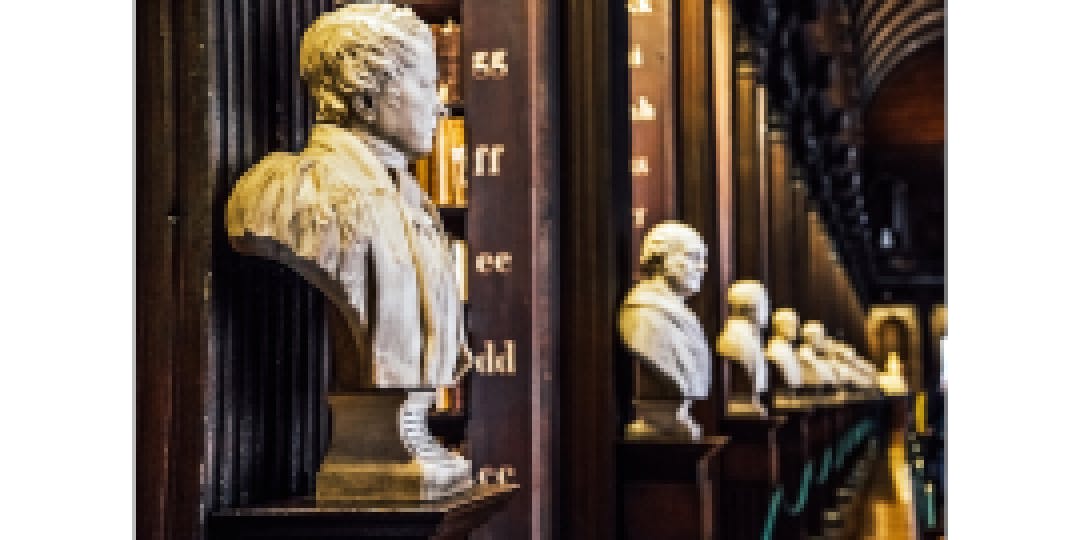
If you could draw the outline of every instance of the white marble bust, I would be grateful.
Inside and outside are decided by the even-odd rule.
[[[797,352],[797,357],[802,368],[804,383],[816,386],[830,385],[836,383],[834,374],[823,355],[825,332],[824,326],[819,321],[808,321],[803,324],[801,332],[802,342]]]
[[[735,281],[729,288],[727,298],[729,313],[723,330],[717,339],[716,349],[718,354],[734,362],[737,369],[741,370],[749,382],[749,405],[752,411],[761,414],[766,413],[760,401],[761,394],[768,390],[768,365],[763,347],[762,330],[768,323],[769,311],[768,296],[764,286],[759,282],[751,280]]]
[[[774,365],[788,387],[797,389],[803,385],[802,371],[792,343],[798,338],[799,316],[795,310],[788,308],[774,310],[772,318],[772,334],[765,352],[766,358]]]
[[[856,383],[857,376],[847,362],[843,354],[842,343],[831,337],[827,336],[824,339],[824,355],[834,375],[836,384],[843,385],[852,385]]]
[[[861,376],[860,385],[862,388],[871,390],[876,388],[877,372],[875,366],[864,358],[852,347],[849,352],[852,364],[859,372]]]
[[[680,432],[695,438],[700,437],[700,427],[693,420],[689,413],[690,401],[707,397],[711,383],[712,354],[697,316],[686,304],[686,299],[699,291],[706,268],[707,247],[700,235],[686,224],[669,221],[658,224],[646,234],[641,251],[642,278],[631,290],[623,301],[619,315],[618,328],[622,340],[647,369],[671,384],[676,391],[673,407],[668,407],[663,403],[645,403],[658,400],[639,400],[636,404],[637,419],[628,429],[628,435],[658,432],[665,434]]]
[[[861,389],[868,389],[874,387],[874,379],[873,374],[867,372],[867,365],[861,362],[854,348],[849,344],[840,342],[840,355],[842,360],[851,372],[854,385]],[[871,370],[873,366],[869,366]]]
[[[355,360],[370,377],[348,382],[349,388],[409,389],[406,403],[387,409],[400,417],[399,435],[435,493],[470,476],[468,462],[443,450],[427,433],[425,410],[434,402],[434,388],[453,385],[467,363],[462,305],[456,284],[450,244],[437,211],[406,168],[408,160],[431,152],[437,116],[444,112],[436,94],[436,62],[431,31],[410,9],[388,5],[351,4],[320,16],[304,33],[299,52],[300,74],[314,97],[317,118],[306,147],[299,153],[272,153],[248,170],[236,184],[227,204],[226,226],[231,245],[242,253],[270,258],[290,266],[323,291],[347,320],[357,348]]]

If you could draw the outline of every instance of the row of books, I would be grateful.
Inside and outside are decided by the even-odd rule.
[[[432,154],[416,160],[412,165],[413,172],[420,185],[428,194],[434,204],[441,206],[463,207],[467,205],[467,149],[465,137],[465,123],[463,117],[441,117],[438,121]]]
[[[414,174],[422,188],[427,192],[433,203],[439,206],[463,207],[467,205],[467,183],[465,125],[463,117],[441,117],[438,121],[432,153],[412,163]],[[437,88],[441,103],[448,105],[460,104],[462,100],[461,69],[461,26],[452,20],[448,20],[445,24],[430,24],[434,40],[438,70]],[[455,238],[450,243],[459,293],[463,301],[468,299],[467,279],[469,265],[467,241]],[[464,390],[459,387],[438,389],[436,398],[435,411],[443,413],[459,413],[464,410]]]
[[[461,81],[461,26],[452,20],[448,20],[445,24],[430,24],[433,36],[438,67],[438,73],[437,86],[441,101],[445,104],[457,104],[462,102]]]
[[[436,395],[435,411],[441,413],[459,413],[464,411],[464,390],[460,387],[448,387],[444,388],[437,388]]]

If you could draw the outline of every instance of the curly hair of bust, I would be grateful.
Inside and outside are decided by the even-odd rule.
[[[666,257],[670,254],[678,252],[684,252],[693,247],[704,246],[704,240],[694,229],[682,223],[671,221],[664,221],[651,228],[643,240],[639,262],[639,266],[642,276],[649,277],[655,277],[663,272]]]
[[[315,101],[317,121],[339,124],[355,119],[372,122],[374,101],[384,95],[386,80],[402,76],[412,65],[410,60],[417,52],[425,50],[433,51],[433,39],[429,28],[410,8],[384,4],[350,4],[322,15],[306,30],[301,40],[299,58],[301,79],[306,83]]]

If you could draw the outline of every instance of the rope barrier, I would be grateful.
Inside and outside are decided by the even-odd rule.
[[[797,497],[794,504],[784,504],[784,485],[779,485],[774,489],[770,499],[765,521],[762,530],[762,540],[771,540],[778,516],[782,508],[789,517],[797,517],[804,511],[808,501],[810,484],[814,476],[814,460],[809,460],[804,465]],[[840,439],[836,445],[837,459],[833,461],[833,446],[828,447],[823,453],[816,484],[821,485],[825,483],[834,468],[839,470],[847,456],[855,447],[864,440],[873,427],[873,421],[865,419],[858,424],[849,429]]]

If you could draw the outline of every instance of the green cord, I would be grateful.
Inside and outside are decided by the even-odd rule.
[[[808,497],[809,486],[813,475],[813,462],[807,462],[804,466],[803,473],[798,496],[794,505],[789,505],[787,511],[789,515],[794,516],[801,514],[805,507]]]
[[[783,506],[786,513],[792,517],[800,515],[805,509],[808,498],[810,483],[814,476],[814,468],[813,459],[804,464],[798,495],[794,504],[784,505],[784,489],[782,485],[776,487],[771,496],[768,510],[762,532],[762,540],[771,540],[779,511]],[[836,445],[837,461],[833,463],[833,447],[828,447],[823,454],[819,476],[816,484],[821,485],[826,481],[834,466],[839,470],[850,451],[865,438],[873,426],[872,421],[868,419],[864,420],[849,430]],[[928,520],[933,523],[932,509],[928,499],[928,507],[931,511]]]

